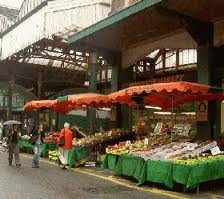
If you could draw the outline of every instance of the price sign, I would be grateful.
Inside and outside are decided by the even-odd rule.
[[[148,145],[149,144],[149,140],[150,139],[146,138],[144,140],[144,145]]]
[[[190,151],[194,151],[195,149],[198,145],[199,144],[189,143],[188,145],[187,143],[186,150]]]
[[[218,146],[217,146],[211,149],[211,151],[212,155],[216,155],[221,153],[221,152]]]
[[[126,146],[130,146],[131,145],[131,141],[129,140],[126,141]]]
[[[108,131],[108,136],[111,136],[112,135],[112,131]]]
[[[208,121],[208,103],[207,101],[203,101],[203,102],[198,103],[197,118],[197,121],[202,121],[200,122],[207,121]]]

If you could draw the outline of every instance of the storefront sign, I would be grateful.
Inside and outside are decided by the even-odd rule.
[[[202,101],[204,102],[200,102],[198,103],[197,114],[197,121],[208,121],[208,102],[206,101]]]

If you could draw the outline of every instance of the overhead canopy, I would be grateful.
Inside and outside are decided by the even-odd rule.
[[[49,109],[57,112],[66,113],[72,110],[80,109],[84,109],[88,107],[101,108],[110,106],[115,103],[133,105],[137,102],[143,103],[147,105],[157,106],[164,109],[169,108],[182,104],[193,101],[212,100],[224,100],[224,94],[222,89],[210,87],[207,85],[187,82],[179,81],[181,82],[159,83],[154,84],[139,86],[135,86],[124,89],[113,93],[109,95],[100,94],[96,93],[87,93],[60,97],[56,100],[47,100],[33,101],[29,102],[24,106],[24,110],[27,111],[42,109]]]
[[[143,104],[160,107],[164,109],[169,108],[192,101],[213,100],[217,99],[219,100],[223,100],[224,96],[221,89],[215,89],[215,93],[208,85],[186,82],[172,82],[168,83],[161,83],[139,86],[135,86],[127,88],[109,95],[113,103],[118,103],[131,105],[135,104],[135,102],[140,100]]]
[[[43,109],[51,109],[56,102],[55,100],[39,100],[37,101],[31,101],[25,104],[24,108],[23,106],[24,111],[29,111]]]
[[[72,110],[78,109],[82,109],[88,107],[93,107],[97,108],[110,106],[111,105],[110,100],[110,98],[106,95],[95,93],[83,93],[85,94],[70,95],[63,97],[58,98],[57,102],[54,107],[59,110],[63,111],[64,112],[68,112]]]

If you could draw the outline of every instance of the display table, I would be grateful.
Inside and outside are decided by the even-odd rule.
[[[198,164],[186,165],[177,164],[173,164],[173,178],[174,182],[176,182],[182,184],[186,186],[186,188],[191,188],[196,186],[201,183],[209,181],[216,180],[224,178],[224,160],[214,160],[216,161],[202,162]]]
[[[27,148],[34,147],[28,142],[30,141],[24,140],[19,140],[18,144],[19,148]]]
[[[171,162],[160,161],[156,161],[148,160],[146,161],[140,157],[136,157],[129,155],[119,155],[117,163],[114,172],[115,175],[122,176],[127,176],[135,178],[140,185],[146,182],[152,182],[162,184],[166,186],[171,189],[173,188],[175,182],[184,185],[186,189],[197,187],[201,183],[224,178],[224,160],[215,160],[190,164],[179,164]],[[109,154],[104,162],[102,167],[107,168],[109,163]],[[112,165],[112,159],[111,162]]]
[[[108,154],[107,153],[101,165],[101,168],[104,169],[108,169],[114,171],[119,157],[118,155]]]
[[[69,151],[68,156],[68,163],[69,167],[77,166],[75,165],[78,163],[79,163],[87,158],[89,154],[88,149],[85,147],[74,147]]]
[[[143,168],[145,162],[142,158],[138,157],[136,157],[129,155],[120,155],[114,172],[115,175],[122,175],[132,177],[138,180],[140,179]]]
[[[173,180],[173,163],[171,162],[156,161],[148,160],[149,161],[145,161],[142,171],[141,176],[139,179],[139,184],[142,184],[147,181],[157,183],[163,184],[170,188],[172,188],[174,183]]]
[[[48,150],[49,150],[53,151],[57,149],[57,146],[55,142],[51,142],[47,143],[43,143],[41,146],[41,153],[45,158],[48,154]],[[20,149],[26,151],[30,150],[28,151],[31,153],[33,149],[33,146],[29,141],[25,140],[19,140],[18,144]]]
[[[42,151],[41,152],[44,157],[47,157],[48,153],[48,151],[52,151],[57,150],[57,146],[56,142],[46,142],[41,145],[41,149]]]
[[[29,141],[25,140],[19,140],[18,145],[20,149],[21,149],[33,148],[33,146],[32,143],[31,145]]]

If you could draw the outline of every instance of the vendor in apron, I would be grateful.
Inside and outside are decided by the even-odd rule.
[[[136,130],[136,136],[137,140],[141,140],[145,138],[146,137],[148,137],[148,128],[145,120],[144,117],[140,117],[137,123]]]

